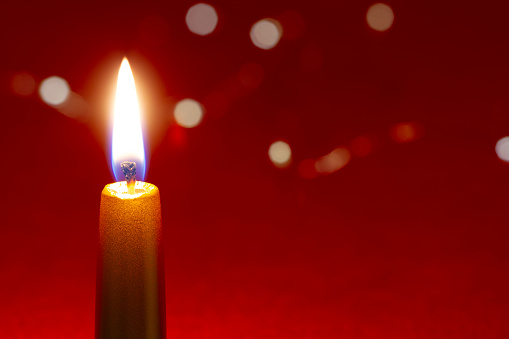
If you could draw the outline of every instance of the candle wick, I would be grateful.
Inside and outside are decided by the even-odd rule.
[[[128,192],[129,194],[133,194],[135,193],[136,173],[136,162],[125,161],[120,164],[124,175],[126,179]]]

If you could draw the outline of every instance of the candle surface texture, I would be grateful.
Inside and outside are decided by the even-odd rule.
[[[135,185],[135,194],[129,194],[126,181],[106,185],[102,192],[100,209],[99,248],[97,283],[96,324],[96,338],[139,338],[165,338],[165,315],[164,268],[162,246],[161,212],[159,190],[155,185],[138,181]]]

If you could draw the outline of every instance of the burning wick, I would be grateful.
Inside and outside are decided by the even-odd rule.
[[[134,162],[125,161],[120,164],[124,175],[126,179],[128,192],[129,194],[133,194],[135,193],[136,173],[136,163]]]

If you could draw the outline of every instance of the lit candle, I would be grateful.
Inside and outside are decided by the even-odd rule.
[[[96,302],[96,338],[121,339],[166,338],[165,319],[164,271],[162,249],[161,213],[159,191],[156,186],[136,179],[143,180],[145,170],[144,159],[144,148],[134,80],[128,61],[125,57],[121,65],[118,78],[114,117],[112,141],[112,161],[113,171],[118,182],[106,185],[101,195]]]

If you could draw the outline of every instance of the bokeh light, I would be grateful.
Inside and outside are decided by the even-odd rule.
[[[270,145],[268,152],[269,157],[272,162],[276,167],[281,168],[287,167],[291,162],[291,155],[292,155],[290,146],[286,142],[282,141],[276,141]]]
[[[323,174],[329,174],[337,171],[347,165],[350,160],[351,156],[349,151],[345,148],[337,148],[325,156],[318,159],[315,163],[315,168],[318,173]]]
[[[201,105],[196,101],[192,99],[184,99],[176,104],[174,111],[174,116],[176,121],[180,126],[188,128],[197,127],[195,126],[199,125],[203,118],[203,109]]]
[[[42,100],[49,105],[53,106],[57,106],[63,104],[68,98],[70,94],[70,89],[69,85],[66,80],[60,77],[56,76],[52,76],[43,80],[40,85],[39,89],[39,93]]]
[[[377,31],[385,31],[389,29],[392,25],[394,21],[394,13],[390,6],[383,3],[376,3],[369,8],[366,15],[366,19],[369,26],[373,29]]]
[[[503,161],[505,162],[509,162],[509,136],[506,136],[497,141],[495,148],[496,153],[499,158]]]
[[[282,33],[282,29],[280,24],[277,20],[271,19],[262,19],[254,24],[251,29],[250,34],[251,39],[254,45],[262,49],[267,50],[275,47],[278,43],[281,37]]]
[[[21,96],[29,96],[35,91],[36,85],[35,78],[34,80],[33,76],[27,73],[22,72],[14,75],[11,80],[11,87],[14,93]]]
[[[90,107],[87,101],[82,97],[76,93],[71,92],[68,99],[66,100],[65,105],[60,105],[55,108],[64,115],[70,118],[76,119],[80,121],[84,121],[88,118],[90,111]]]
[[[416,123],[412,123],[400,123],[393,126],[390,133],[393,140],[399,143],[405,143],[417,140],[420,136],[420,127]]]
[[[203,3],[199,3],[191,7],[190,7],[186,15],[185,21],[190,31],[198,35],[203,36],[210,34],[214,31],[217,25],[218,21],[218,16],[216,10],[211,5]]]

